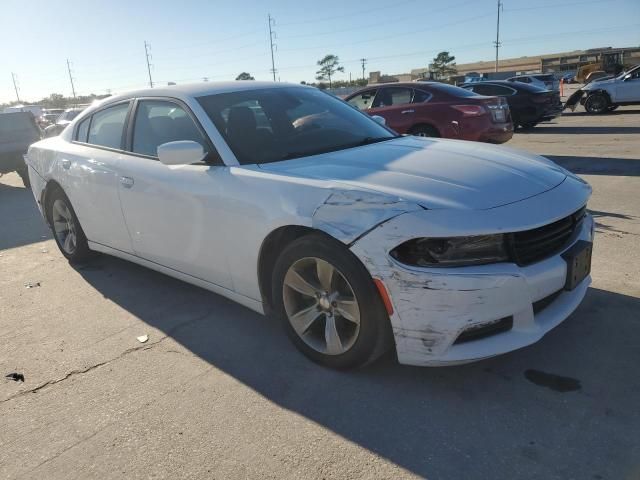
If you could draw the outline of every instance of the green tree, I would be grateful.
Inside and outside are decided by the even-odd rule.
[[[455,60],[455,56],[450,55],[448,51],[443,51],[438,54],[433,60],[433,62],[430,66],[430,70],[433,74],[433,78],[437,80],[442,80],[456,74],[457,70]]]
[[[246,72],[241,72],[236,78],[236,80],[255,80],[255,78],[248,73]]]
[[[339,65],[339,57],[333,54],[329,54],[317,62],[317,64],[320,68],[316,73],[316,79],[320,81],[328,80],[330,89],[332,86],[332,77],[335,73],[340,72],[344,72],[344,67]]]

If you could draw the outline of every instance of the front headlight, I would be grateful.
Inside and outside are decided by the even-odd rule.
[[[500,234],[492,235],[473,236],[442,238],[418,238],[407,241],[390,251],[391,256],[400,262],[408,265],[426,267],[446,267],[476,265],[501,262],[509,260],[505,245],[504,236]]]

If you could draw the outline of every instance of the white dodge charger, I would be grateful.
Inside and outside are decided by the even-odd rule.
[[[281,318],[295,345],[312,360],[338,369],[364,365],[394,346],[401,364],[442,365],[468,362],[507,352],[534,343],[576,309],[589,286],[593,222],[585,207],[592,189],[584,181],[545,158],[506,148],[470,142],[400,136],[338,99],[311,87],[257,82],[229,82],[147,89],[111,97],[81,113],[59,136],[34,143],[26,156],[34,197],[64,256],[72,262],[85,261],[94,250],[123,258],[224,295],[260,313],[272,313]]]

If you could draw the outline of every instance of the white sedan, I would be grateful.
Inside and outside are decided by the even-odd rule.
[[[111,97],[81,113],[59,136],[32,144],[26,158],[35,199],[64,256],[74,263],[86,260],[95,251],[120,257],[216,292],[261,313],[273,313],[280,318],[296,346],[312,360],[338,369],[368,364],[393,346],[401,364],[440,365],[468,362],[501,354],[534,343],[573,312],[583,298],[589,285],[593,222],[585,207],[592,189],[584,181],[545,158],[507,148],[469,142],[400,136],[338,99],[311,87],[257,82],[229,82],[147,89]]]

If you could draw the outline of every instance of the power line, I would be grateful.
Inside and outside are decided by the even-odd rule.
[[[385,9],[396,8],[402,5],[415,2],[418,0],[406,0],[402,2],[396,2],[391,5],[384,6],[373,8],[364,9],[360,9],[356,11],[350,13],[327,17],[319,18],[311,20],[306,20],[294,22],[291,22],[280,24],[280,26],[300,25],[304,24],[317,23],[327,21],[334,20],[347,17],[352,17],[355,15],[361,15],[364,13],[368,14],[369,13]]]
[[[20,101],[17,84],[16,75],[14,72],[11,73],[16,96],[18,103],[20,103]]]
[[[498,72],[499,50],[501,44],[499,40],[500,22],[500,12],[502,5],[501,0],[497,0],[497,21],[496,36],[495,47],[496,51],[495,64],[495,72]]]
[[[437,27],[428,27],[417,30],[407,31],[385,36],[366,39],[354,42],[349,42],[349,45],[355,45],[393,39],[403,36],[426,32],[431,32],[459,24],[477,20],[493,16],[493,13],[484,14],[475,16],[464,19],[438,25]],[[291,51],[314,50],[332,48],[338,48],[344,46],[344,42],[340,43],[313,47],[306,47],[281,50],[282,52]]]
[[[145,52],[147,67],[149,79],[149,84],[152,89],[153,87],[153,82],[151,73],[151,69],[150,56],[151,58],[150,50],[150,46],[145,39],[144,44],[145,48]]]
[[[275,19],[272,18],[270,14],[268,14],[269,37],[270,43],[271,58],[273,79],[274,83],[276,80],[276,71],[274,57],[274,40],[276,33],[272,30],[272,26],[275,26]]]
[[[351,32],[381,26],[387,26],[391,24],[403,22],[415,18],[415,14],[404,16],[392,19],[387,19],[375,23],[365,24],[338,30],[333,29],[328,31],[301,34],[297,35],[286,35],[281,38],[288,39],[293,39],[309,37],[315,37],[329,35],[333,35],[338,33]],[[471,3],[476,3],[477,0],[467,0],[457,4],[438,9],[433,10],[429,12],[430,18],[432,18],[434,14],[453,9],[457,9]]]

